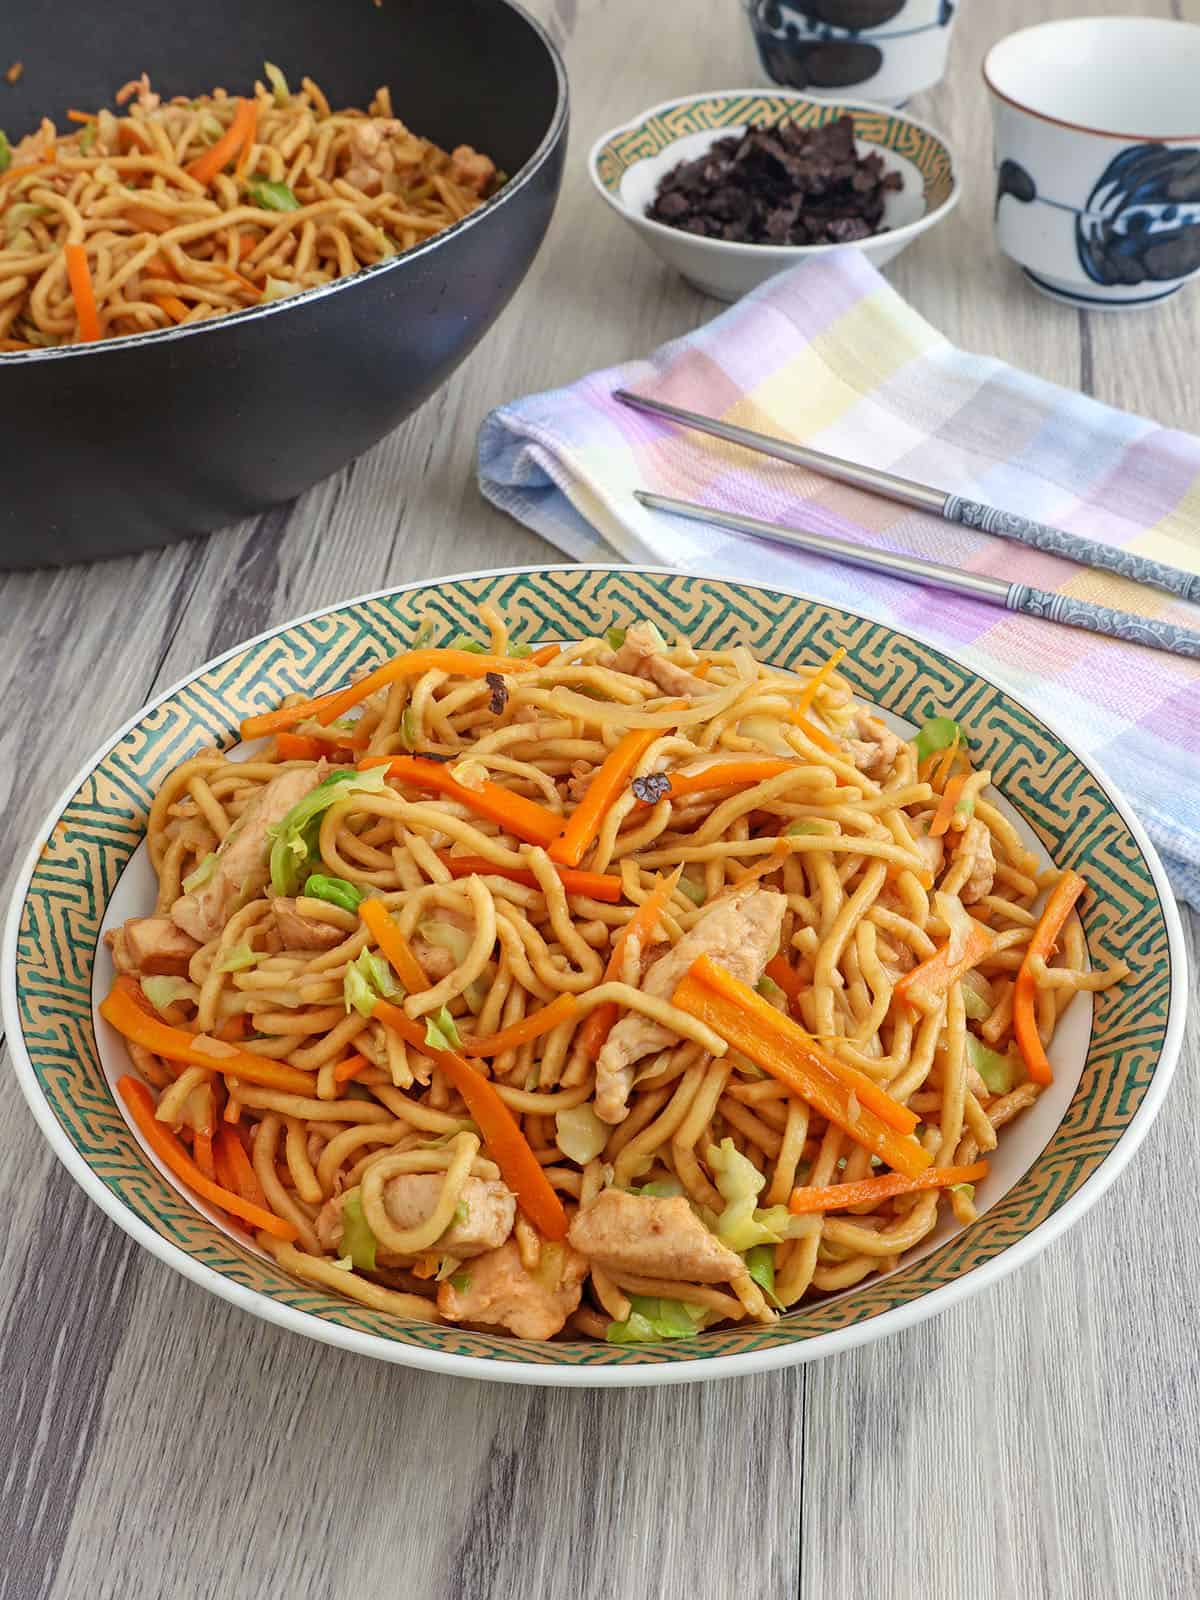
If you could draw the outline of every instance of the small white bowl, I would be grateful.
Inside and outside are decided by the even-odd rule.
[[[900,112],[850,101],[817,100],[789,91],[731,90],[663,102],[601,136],[589,154],[589,171],[597,191],[639,234],[654,252],[696,287],[720,300],[732,301],[808,256],[847,246],[838,245],[780,246],[739,243],[700,237],[649,219],[645,214],[661,178],[680,162],[696,159],[717,140],[753,125],[770,125],[785,116],[805,127],[819,127],[847,112],[853,116],[860,155],[877,149],[888,167],[901,173],[903,187],[885,196],[885,231],[853,244],[878,266],[896,256],[911,240],[950,213],[961,195],[952,153],[940,135],[920,121]]]
[[[1129,309],[1163,300],[1200,272],[1200,26],[1161,19],[1106,16],[1049,22],[1014,33],[990,49],[982,73],[992,97],[996,174],[995,230],[1000,249],[1022,267],[1033,286],[1054,298],[1093,309]]]
[[[743,0],[764,73],[774,83],[823,95],[849,90],[882,104],[903,104],[910,96],[933,86],[944,76],[952,31],[958,8],[952,0]]]

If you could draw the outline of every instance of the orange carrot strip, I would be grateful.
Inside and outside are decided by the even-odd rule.
[[[231,125],[219,139],[186,166],[187,173],[199,183],[207,185],[241,150],[246,140],[252,134],[257,118],[257,104],[239,97]]]
[[[503,1177],[528,1218],[546,1239],[561,1240],[566,1234],[567,1219],[561,1203],[513,1115],[490,1081],[454,1052],[431,1050],[425,1041],[425,1029],[392,1004],[379,999],[371,1015],[423,1053],[430,1055],[465,1103]]]
[[[30,342],[12,338],[1,338],[0,343],[0,352],[8,352],[29,350],[35,348]]]
[[[494,1056],[544,1035],[560,1024],[569,1020],[578,1008],[578,1002],[572,994],[562,994],[550,1003],[513,1024],[490,1035],[463,1040],[461,1048],[464,1055],[470,1057]]]
[[[237,1014],[227,1018],[218,1025],[215,1036],[224,1042],[233,1043],[245,1038],[248,1031],[246,1014]]]
[[[262,298],[262,290],[247,278],[232,268],[225,266],[221,266],[222,273],[244,291],[254,296],[257,301]]]
[[[215,1181],[216,1177],[213,1146],[213,1134],[196,1131],[193,1136],[192,1155],[198,1167],[206,1177]]]
[[[359,765],[360,770],[387,764],[390,776],[413,787],[440,794],[456,800],[525,841],[546,846],[558,838],[563,826],[562,817],[540,805],[486,778],[477,789],[458,783],[444,765],[415,757],[379,755],[366,757]]]
[[[152,153],[152,146],[148,137],[132,120],[127,117],[119,121],[117,131],[118,152],[125,154],[133,149],[144,153]]]
[[[894,1173],[860,1181],[825,1187],[798,1187],[794,1189],[788,1203],[789,1211],[798,1215],[832,1211],[883,1200],[902,1194],[950,1187],[962,1183],[973,1183],[985,1177],[990,1167],[985,1160],[971,1165],[928,1170],[916,1178],[908,1178]]]
[[[799,708],[784,713],[784,719],[799,727],[812,742],[827,753],[838,754],[840,750],[838,743],[823,730],[814,724]]]
[[[797,1004],[806,988],[805,984],[783,954],[778,952],[765,966],[765,976],[769,977],[786,995],[790,1003]]]
[[[1064,872],[1051,892],[1031,937],[1014,985],[1013,1000],[1013,1029],[1029,1079],[1044,1086],[1053,1082],[1053,1073],[1038,1031],[1035,1002],[1036,984],[1031,968],[1033,958],[1049,959],[1068,914],[1086,888],[1085,879],[1070,870]]]
[[[238,1189],[237,1179],[227,1157],[226,1148],[219,1139],[214,1139],[213,1148],[213,1155],[215,1171],[215,1181],[227,1190],[237,1193]]]
[[[357,1075],[369,1065],[367,1059],[360,1054],[355,1054],[336,1064],[333,1075],[335,1082],[341,1083],[353,1080]]]
[[[798,759],[765,758],[740,761],[717,761],[707,768],[691,773],[669,773],[670,785],[669,798],[675,799],[688,794],[729,787],[748,787],[768,780],[801,765]]]
[[[528,660],[532,666],[539,667],[546,665],[560,654],[562,647],[557,645],[546,645],[532,652]]]
[[[175,295],[156,295],[151,297],[156,304],[164,311],[173,323],[180,324],[186,321],[190,312],[189,306]]]
[[[254,234],[240,232],[237,239],[237,254],[239,261],[253,251],[259,240]]]
[[[256,1228],[288,1241],[296,1240],[297,1231],[294,1225],[209,1179],[191,1158],[175,1135],[155,1118],[153,1097],[145,1084],[127,1074],[118,1080],[117,1088],[138,1130],[151,1149],[171,1172],[203,1199]]]
[[[559,839],[550,847],[549,854],[555,862],[576,868],[597,837],[604,816],[626,786],[637,763],[654,742],[664,736],[661,728],[632,730],[622,737],[592,777],[584,797],[571,815]]]
[[[322,754],[328,753],[329,746],[326,742],[307,736],[297,735],[287,731],[281,731],[275,737],[275,756],[278,761],[305,760],[318,760]]]
[[[253,1204],[266,1206],[266,1199],[247,1152],[235,1129],[227,1124],[222,1124],[217,1134],[217,1141],[223,1148],[224,1158],[234,1186],[243,1199]]]
[[[124,1037],[169,1060],[208,1068],[217,1073],[286,1092],[309,1096],[316,1093],[316,1074],[247,1052],[207,1035],[189,1033],[158,1020],[144,1012],[125,986],[117,983],[100,1005],[100,1014]]]
[[[760,1031],[776,1036],[811,1067],[836,1079],[855,1096],[861,1106],[868,1107],[888,1126],[904,1134],[911,1133],[920,1120],[916,1113],[898,1102],[868,1076],[825,1049],[803,1029],[752,989],[706,957],[702,957],[703,965],[692,969],[696,976],[724,998],[756,1019]]]
[[[82,342],[95,342],[103,337],[97,308],[91,275],[84,246],[80,243],[68,243],[64,248],[68,282],[74,302]]]
[[[241,725],[242,739],[248,740],[294,726],[311,717],[326,725],[381,688],[405,677],[415,677],[435,668],[457,676],[481,678],[491,671],[503,674],[529,670],[534,658],[520,659],[473,653],[456,649],[424,648],[406,652],[386,662],[347,687],[267,713],[246,718]]]
[[[410,1269],[413,1275],[420,1279],[428,1279],[434,1277],[439,1269],[439,1258],[436,1254],[430,1253],[418,1258]]]
[[[76,109],[68,109],[66,114],[67,120],[80,124],[85,124],[93,122],[97,120],[96,116]]]
[[[377,899],[364,899],[359,906],[359,917],[389,962],[407,993],[417,993],[429,987],[424,971],[400,929],[381,901]]]
[[[949,959],[949,944],[942,946],[930,957],[903,975],[895,984],[893,994],[912,1010],[921,1009],[913,1004],[912,993],[917,990],[935,996],[945,993],[969,970],[978,965],[992,947],[992,933],[974,921],[964,952],[957,962],[951,963]]]
[[[617,904],[623,897],[622,881],[616,876],[557,866],[556,870],[567,894],[579,894],[607,903]],[[482,857],[454,855],[443,850],[438,857],[455,878],[477,875],[493,875],[534,888],[538,888],[538,880],[529,869],[498,866]]]
[[[140,205],[129,205],[124,208],[123,216],[141,231],[159,233],[167,231],[173,226],[172,221],[161,213]]]
[[[942,793],[934,816],[929,827],[929,836],[940,837],[948,831],[953,814],[967,779],[967,774],[956,774],[947,781]]]
[[[714,1029],[733,1046],[807,1102],[859,1144],[904,1175],[914,1177],[931,1164],[932,1156],[910,1135],[903,1135],[883,1121],[846,1083],[830,1073],[801,1030],[796,1029],[800,1043],[781,1035],[788,1021],[770,1007],[776,1024],[764,1028],[743,1000],[731,1000],[706,980],[720,970],[701,956],[678,986],[672,1002]],[[739,990],[753,997],[753,991],[740,984]],[[738,981],[721,974],[730,984]]]
[[[682,873],[681,865],[669,878],[659,877],[650,893],[615,939],[604,976],[603,982],[618,981],[621,970],[625,943],[631,937],[636,937],[644,944],[648,941],[673,893]],[[610,1001],[602,1004],[589,1014],[578,1034],[578,1044],[591,1061],[596,1059],[618,1016],[618,1004]]]
[[[812,677],[805,686],[797,703],[796,710],[802,715],[808,712],[820,687],[824,684],[837,668],[847,653],[845,647],[838,647]]]

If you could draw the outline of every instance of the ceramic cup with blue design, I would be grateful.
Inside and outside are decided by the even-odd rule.
[[[1116,17],[1072,19],[1038,25],[1008,36],[989,51],[983,73],[992,98],[995,174],[995,230],[1000,249],[1020,265],[1033,286],[1057,299],[1089,308],[1118,309],[1142,306],[1164,299],[1200,272],[1200,26],[1159,19]]]
[[[960,0],[744,0],[763,70],[772,81],[786,87],[819,93],[852,90],[857,97],[884,104],[900,105],[911,95],[934,85],[944,76],[953,22]]]

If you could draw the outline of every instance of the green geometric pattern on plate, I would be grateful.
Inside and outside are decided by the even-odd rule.
[[[948,151],[937,137],[886,109],[870,110],[833,101],[800,101],[767,92],[749,95],[719,95],[680,103],[648,116],[634,127],[620,131],[608,140],[597,156],[596,169],[605,188],[615,196],[625,173],[636,163],[654,157],[682,136],[712,130],[774,123],[783,117],[803,128],[817,128],[849,112],[859,140],[909,160],[921,174],[927,211],[933,211],[949,198],[953,185],[953,171]]]
[[[146,715],[106,753],[59,816],[35,869],[20,920],[17,981],[20,1023],[42,1092],[72,1144],[115,1195],[158,1234],[213,1270],[280,1303],[343,1327],[440,1352],[530,1364],[623,1365],[687,1361],[791,1345],[908,1304],[998,1256],[1058,1209],[1105,1160],[1138,1110],[1160,1060],[1169,1000],[1168,938],[1147,861],[1098,782],[1038,719],[967,668],[870,620],[775,592],[684,575],[578,568],[437,583],[329,612],[271,635],[203,672]],[[1128,960],[1132,981],[1096,995],[1092,1037],[1080,1085],[1062,1124],[1029,1172],[980,1221],[907,1269],[834,1299],[793,1312],[770,1329],[740,1328],[657,1349],[574,1342],[543,1347],[447,1327],[404,1323],[296,1283],[208,1220],[146,1165],[101,1073],[93,1031],[90,992],[93,953],[108,895],[142,837],[151,796],[166,772],[208,743],[233,744],[241,718],[274,707],[287,691],[321,692],[412,643],[422,613],[433,620],[436,643],[474,628],[484,599],[505,609],[519,638],[572,639],[649,615],[667,632],[683,631],[701,649],[744,644],[769,663],[791,669],[818,664],[841,644],[849,653],[842,669],[863,697],[915,722],[945,712],[970,724],[973,750],[1058,863],[1084,872],[1091,889],[1082,917],[1092,961]]]

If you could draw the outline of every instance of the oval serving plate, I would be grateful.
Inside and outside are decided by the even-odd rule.
[[[90,760],[53,808],[16,880],[0,961],[0,992],[21,1088],[56,1155],[85,1190],[133,1239],[196,1283],[275,1324],[362,1354],[458,1376],[543,1384],[628,1385],[727,1377],[810,1360],[899,1330],[1000,1278],[1078,1220],[1132,1156],[1164,1098],[1182,1038],[1185,967],[1180,923],[1163,870],[1127,803],[1060,736],[1012,696],[930,647],[876,622],[790,593],[655,569],[573,567],[482,573],[375,594],[283,625],[209,663],[141,711]],[[237,722],[295,690],[318,692],[410,644],[422,613],[434,619],[439,639],[471,629],[484,598],[504,608],[520,638],[571,639],[648,616],[705,649],[741,643],[781,669],[812,666],[843,644],[849,653],[841,669],[861,696],[904,724],[946,712],[968,723],[974,750],[1031,839],[1058,864],[1082,871],[1091,889],[1081,916],[1092,961],[1128,960],[1130,980],[1076,1005],[1054,1048],[1055,1088],[1004,1134],[979,1221],[966,1230],[947,1225],[928,1249],[883,1278],[795,1310],[770,1328],[740,1327],[661,1346],[613,1346],[575,1341],[537,1345],[449,1326],[403,1323],[294,1280],[197,1205],[149,1157],[119,1110],[109,1085],[128,1066],[123,1047],[95,1015],[111,971],[99,937],[107,923],[144,907],[151,879],[141,846],[149,802],[164,775],[206,743],[235,744]]]

